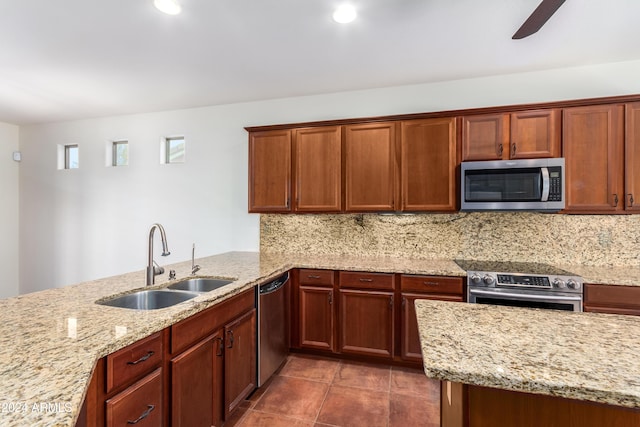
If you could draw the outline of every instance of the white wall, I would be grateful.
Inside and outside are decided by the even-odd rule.
[[[162,264],[189,259],[191,242],[196,242],[199,256],[234,250],[259,250],[259,215],[247,214],[247,138],[245,126],[420,112],[640,93],[640,61],[536,72],[381,89],[330,94],[164,112],[21,127],[20,145],[25,157],[20,169],[20,289],[23,293],[141,269],[145,267],[147,233],[153,221],[165,225],[172,256],[157,260]],[[187,162],[183,165],[160,165],[158,152],[161,135],[185,134],[187,142]],[[123,168],[105,168],[104,152],[107,141],[122,138],[130,140],[130,166]],[[80,170],[56,171],[56,145],[71,143],[80,144]]]
[[[18,210],[19,202],[19,163],[13,161],[12,153],[19,150],[19,127],[0,122],[0,258],[0,298],[18,295],[19,285],[19,236],[18,232],[19,222]]]

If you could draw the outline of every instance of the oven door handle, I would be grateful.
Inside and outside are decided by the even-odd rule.
[[[518,294],[502,292],[497,292],[475,289],[470,289],[469,292],[474,295],[481,295],[495,297],[500,297],[515,298],[523,300],[550,301],[582,301],[582,298],[578,296],[559,296],[553,295],[543,296],[527,294]]]
[[[550,180],[549,171],[547,167],[542,167],[541,169],[542,181],[542,188],[541,201],[544,202],[548,201],[550,188]]]

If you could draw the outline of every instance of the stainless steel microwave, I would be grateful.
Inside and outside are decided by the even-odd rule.
[[[537,159],[485,161],[465,162],[461,163],[461,211],[483,211],[498,210],[515,211],[519,210],[536,211],[558,211],[565,208],[565,158],[544,158]]]

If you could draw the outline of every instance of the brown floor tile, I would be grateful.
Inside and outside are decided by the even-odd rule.
[[[296,378],[277,376],[270,385],[268,389],[256,404],[253,409],[257,411],[265,412],[290,416],[295,418],[314,421],[321,407],[329,386],[324,383]]]
[[[314,425],[313,421],[305,421],[281,415],[272,414],[250,410],[249,410],[237,427],[313,427]]]
[[[239,406],[224,423],[224,427],[239,427],[243,417],[249,410],[247,407]]]
[[[418,395],[432,402],[439,402],[440,398],[440,381],[432,379],[426,377],[423,371],[414,369],[406,368],[392,367],[391,374],[390,392],[393,394],[401,394]]]
[[[302,378],[324,382],[331,383],[340,364],[340,360],[327,359],[303,355],[292,355],[280,372],[280,375],[284,376]]]
[[[349,387],[331,386],[317,420],[320,423],[330,424],[343,427],[360,427],[364,426],[369,427],[387,427],[389,416],[389,394],[390,393]]]
[[[440,406],[427,401],[423,398],[419,396],[405,395],[391,395],[390,402],[389,427],[440,427]]]
[[[350,362],[342,362],[332,384],[347,387],[355,387],[368,389],[378,391],[388,392],[390,388],[390,367]]]

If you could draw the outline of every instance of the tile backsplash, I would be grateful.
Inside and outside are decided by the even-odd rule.
[[[599,266],[627,266],[640,267],[640,215],[572,215],[512,212],[482,213],[481,212],[448,214],[339,214],[295,215],[263,214],[260,221],[261,234],[260,239],[261,251],[282,253],[378,256],[387,256],[426,259],[454,259],[458,258],[546,262],[556,264],[575,264]]]

